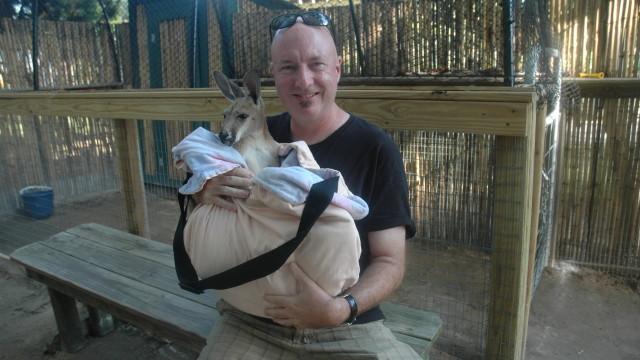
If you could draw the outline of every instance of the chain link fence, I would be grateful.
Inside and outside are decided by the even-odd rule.
[[[37,1],[5,0],[2,14],[3,46],[6,52],[2,58],[2,89],[50,89],[83,86],[117,86],[138,88],[179,87],[213,87],[212,70],[221,70],[231,77],[240,78],[250,68],[259,68],[264,78],[270,78],[268,21],[280,13],[313,10],[325,12],[333,19],[336,42],[343,60],[343,80],[355,78],[358,83],[369,81],[389,83],[394,81],[424,83],[432,81],[471,84],[502,84],[505,70],[521,77],[523,64],[535,45],[544,49],[549,45],[540,42],[545,32],[539,29],[547,26],[527,10],[544,2],[529,0],[516,4],[506,1],[418,0],[318,1],[252,0],[225,1],[203,0],[183,1],[129,0],[103,0],[85,1],[41,0]],[[511,6],[518,23],[505,27],[504,6]],[[503,32],[510,28],[514,31],[513,49],[505,49]],[[504,65],[505,53],[515,51],[512,62]],[[34,10],[39,13],[39,21],[31,22]]]
[[[268,22],[274,15],[290,12],[319,10],[333,18],[336,44],[343,59],[341,85],[503,85],[510,75],[515,84],[537,85],[539,93],[552,104],[559,95],[558,75],[560,67],[546,20],[541,17],[544,1],[458,0],[373,0],[366,1],[204,0],[45,0],[35,1],[4,1],[0,21],[0,88],[6,90],[201,88],[214,87],[213,70],[221,70],[231,78],[241,78],[248,69],[259,68],[266,86],[271,84]],[[436,312],[445,320],[445,328],[432,353],[434,359],[482,358],[487,336],[491,249],[496,140],[493,136],[430,132],[389,131],[405,157],[415,219],[420,229],[419,238],[411,241],[407,281],[394,300]],[[66,214],[65,218],[41,221],[42,237],[96,217],[111,226],[126,229],[118,184],[113,178],[116,153],[112,120],[5,115],[0,135],[23,134],[3,167],[17,164],[31,148],[29,171],[15,175],[3,194],[3,211],[15,211],[17,190],[31,180],[54,186],[59,214]],[[149,207],[155,213],[177,220],[177,206],[171,201],[182,176],[173,168],[170,148],[197,126],[216,129],[216,122],[138,120],[139,144]],[[4,218],[0,236],[19,246],[19,238],[28,232],[29,223],[23,218]],[[175,224],[169,220],[152,224],[152,238],[168,243]],[[546,249],[542,239],[538,265],[544,266]],[[545,224],[552,218],[553,210],[548,208]],[[52,161],[47,154],[54,148],[58,149]],[[514,36],[505,42],[504,33]]]

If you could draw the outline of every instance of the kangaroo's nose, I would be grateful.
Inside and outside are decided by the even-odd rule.
[[[219,133],[219,137],[221,142],[224,144],[229,146],[232,145],[233,140],[229,132],[225,130],[221,130]]]

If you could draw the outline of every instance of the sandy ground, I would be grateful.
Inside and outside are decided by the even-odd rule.
[[[640,359],[640,296],[637,291],[610,278],[591,272],[564,265],[557,269],[547,269],[533,299],[528,332],[526,359],[592,359],[629,360]],[[27,278],[20,267],[2,258],[0,265],[0,359],[54,359],[61,360],[94,359],[98,360],[195,359],[197,354],[126,324],[121,324],[116,330],[104,337],[87,336],[87,346],[75,355],[53,351],[56,333],[55,322],[45,287]]]
[[[602,275],[596,272],[577,268],[567,264],[560,264],[554,269],[547,268],[532,301],[531,312],[528,330],[526,358],[531,360],[554,359],[587,359],[636,360],[640,359],[640,291],[638,281],[632,282]]]

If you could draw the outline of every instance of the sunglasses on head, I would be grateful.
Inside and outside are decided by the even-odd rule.
[[[311,11],[313,12],[297,13],[291,13],[279,15],[273,18],[270,23],[270,29],[271,41],[273,41],[273,36],[277,30],[287,28],[292,26],[296,23],[299,16],[306,25],[315,26],[320,26],[329,27],[332,22],[328,16],[319,12]],[[330,30],[333,36],[333,29],[330,28]]]

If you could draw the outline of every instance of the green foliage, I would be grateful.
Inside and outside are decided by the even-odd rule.
[[[38,0],[38,16],[42,19],[60,21],[72,21],[95,22],[101,21],[104,17],[102,7],[99,0]],[[30,19],[33,15],[33,0],[0,0],[0,17],[7,17],[17,19]],[[126,0],[103,0],[106,12],[110,19],[117,20],[125,13],[127,4]]]

